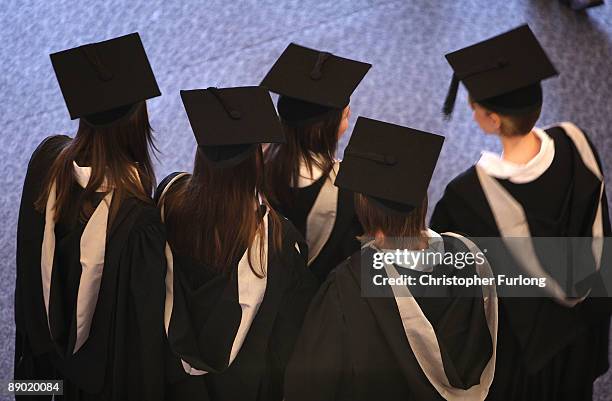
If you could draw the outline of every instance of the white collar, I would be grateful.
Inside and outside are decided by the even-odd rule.
[[[86,188],[92,173],[92,167],[87,167],[79,166],[74,160],[73,163],[74,177],[77,182],[82,188]],[[105,177],[103,184],[95,191],[98,192],[106,192],[108,188],[107,187],[107,182]]]
[[[499,155],[495,153],[487,151],[483,151],[480,159],[476,164],[482,168],[487,175],[497,178],[506,179],[514,183],[521,184],[531,182],[538,178],[549,168],[553,161],[555,153],[554,141],[545,131],[539,128],[534,128],[533,131],[541,141],[540,151],[526,164],[516,164],[503,159],[503,154]]]
[[[444,253],[444,243],[440,234],[428,228],[422,233],[428,237],[428,249],[408,251],[411,253],[422,253],[424,255],[431,253]],[[416,264],[408,264],[396,263],[396,265],[400,267],[422,272],[431,272],[436,264],[430,263],[425,263],[424,258],[416,259],[422,263]],[[393,252],[396,250],[382,249],[383,252]],[[431,261],[434,262],[436,258],[426,258]]]
[[[300,168],[297,187],[300,188],[306,187],[311,185],[323,176],[323,170],[318,167],[317,164],[323,164],[324,161],[322,155],[317,154],[310,152],[311,156],[317,163],[311,163],[312,174],[309,170],[307,165],[304,160],[300,160]]]

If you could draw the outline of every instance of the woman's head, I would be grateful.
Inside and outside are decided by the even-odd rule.
[[[297,123],[289,122],[281,118],[286,138],[286,144],[271,144],[266,151],[266,181],[267,195],[276,203],[286,205],[291,202],[291,189],[294,183],[298,181],[301,163],[305,164],[308,170],[312,171],[314,167],[327,172],[333,167],[339,139],[345,132],[348,127],[348,120],[350,116],[350,107],[346,105],[345,109],[330,109],[321,116],[312,121]]]
[[[534,127],[540,115],[541,107],[527,113],[516,115],[502,114],[488,109],[484,106],[470,99],[470,105],[473,111],[473,118],[485,133],[508,137],[522,136],[528,134]]]
[[[338,134],[338,140],[343,136],[348,128],[349,124],[349,120],[351,113],[350,105],[347,105],[342,111],[341,121],[339,126],[337,136]]]
[[[313,153],[322,154],[329,153],[332,149],[334,154],[338,139],[344,134],[348,126],[348,119],[350,115],[350,106],[347,105],[341,109],[329,107],[285,96],[279,96],[277,103],[277,107],[280,118],[287,136],[291,134],[296,137],[301,147]]]
[[[278,249],[281,240],[277,216],[269,207],[264,199],[259,199],[263,184],[263,156],[260,144],[252,146],[232,163],[228,165],[221,165],[216,161],[211,160],[209,151],[198,146],[196,154],[193,173],[187,184],[174,191],[169,192],[166,202],[166,224],[169,240],[174,250],[190,256],[214,269],[221,271],[228,271],[250,245],[256,235],[263,236],[267,235],[261,222],[260,200],[268,209],[269,218],[276,222],[274,226],[272,249]],[[264,272],[254,272],[261,276]]]
[[[470,95],[468,98],[469,103],[473,111],[473,118],[479,125],[484,132],[505,137],[512,137],[523,136],[531,132],[537,121],[540,115],[543,101],[543,91],[540,83],[536,83],[497,96],[476,102]]]
[[[89,165],[94,168],[103,163],[105,167],[107,179],[114,186],[123,187],[126,177],[132,177],[125,174],[126,166],[130,169],[137,168],[145,194],[150,195],[155,183],[151,157],[151,150],[156,150],[153,140],[152,130],[150,125],[146,103],[141,101],[127,114],[123,116],[113,123],[100,126],[91,125],[86,119],[81,119],[75,141],[86,144],[78,155],[76,161]]]
[[[257,193],[261,193],[263,189],[263,157],[260,143],[249,147],[243,154],[237,156],[237,163],[229,166],[220,166],[219,162],[212,160],[208,151],[202,147],[197,148],[194,165],[192,185],[209,189],[202,193],[207,198],[207,202],[216,207],[223,208],[231,207],[228,202],[240,201],[244,199],[254,200]]]
[[[62,216],[74,178],[73,173],[73,161],[82,166],[91,166],[91,175],[87,186],[81,196],[83,203],[82,217],[87,218],[92,211],[91,197],[105,181],[115,191],[111,217],[112,218],[122,200],[127,197],[133,197],[149,202],[155,180],[150,153],[154,148],[152,132],[149,122],[146,104],[144,101],[135,105],[131,111],[114,122],[100,126],[93,125],[84,119],[80,120],[76,136],[61,152],[51,168],[47,184],[37,203],[38,207],[44,207],[51,183],[55,181],[57,185],[56,218],[58,219]]]
[[[408,214],[401,214],[384,207],[378,202],[367,196],[356,192],[354,196],[355,207],[355,211],[364,230],[364,237],[371,238],[375,238],[380,245],[386,241],[390,240],[394,242],[394,247],[400,247],[412,248],[420,245],[424,237],[423,233],[426,229],[425,222],[428,202],[426,196],[420,205]]]

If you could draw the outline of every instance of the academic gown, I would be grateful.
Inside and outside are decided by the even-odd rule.
[[[41,248],[45,226],[45,214],[35,210],[34,205],[51,165],[60,151],[71,139],[66,136],[52,136],[42,142],[34,153],[29,163],[23,190],[18,226],[17,253],[17,278],[15,296],[16,341],[14,379],[63,379],[64,400],[162,400],[164,392],[164,349],[163,316],[165,260],[164,256],[165,232],[155,205],[128,198],[123,201],[111,226],[107,228],[103,268],[97,299],[83,317],[76,314],[83,305],[79,283],[84,274],[80,261],[80,242],[86,225],[77,218],[63,218],[54,226],[55,246],[47,312],[43,294],[44,285],[41,279]],[[75,183],[71,191],[72,211],[80,210],[78,198],[83,189]],[[91,319],[88,335],[77,334],[77,326],[81,327],[83,319]],[[42,400],[46,396],[35,396],[31,399]],[[16,398],[27,399],[27,395]]]
[[[496,216],[486,194],[481,180],[491,178],[494,186],[498,182],[523,211],[531,237],[591,237],[597,226],[606,238],[611,235],[608,206],[602,178],[593,173],[592,168],[602,170],[598,155],[585,134],[572,124],[563,123],[545,130],[554,143],[554,157],[547,168],[517,183],[509,178],[492,177],[480,165],[473,166],[453,180],[436,206],[431,219],[431,228],[440,231],[455,231],[472,237],[500,237],[499,217],[508,219],[511,207]],[[550,297],[534,298],[500,298],[500,328],[498,364],[489,400],[590,400],[592,396],[592,382],[608,369],[608,353],[610,318],[610,304],[607,298],[588,298],[572,307],[564,306]],[[605,289],[600,286],[605,281],[610,290],[610,270],[605,261],[610,261],[610,246],[604,246],[599,282],[595,281],[591,290],[605,296]],[[512,253],[487,254],[492,267],[496,271],[496,259],[501,264],[516,260]],[[545,270],[546,261],[542,261]]]
[[[363,234],[363,230],[355,212],[352,192],[333,186],[339,165],[336,161],[332,172],[325,174],[319,171],[313,166],[314,173],[310,178],[306,168],[301,168],[300,184],[291,189],[295,199],[292,205],[273,204],[273,207],[290,220],[306,240],[309,248],[308,267],[322,283],[329,271],[360,248],[360,243],[357,237]]]
[[[173,280],[168,285],[172,290],[172,307],[166,307],[166,322],[170,356],[167,370],[168,392],[166,400],[272,400],[282,400],[283,375],[309,303],[317,287],[317,280],[306,267],[306,245],[289,221],[281,216],[282,246],[276,253],[270,248],[274,224],[261,209],[268,227],[267,262],[263,267],[266,272],[265,285],[262,279],[254,276],[247,264],[246,250],[241,260],[235,263],[229,273],[222,274],[178,251],[173,251],[170,243],[167,249],[173,260]],[[176,172],[161,183],[156,194],[165,208],[165,194],[185,184],[188,175],[177,176]],[[260,261],[258,247],[251,245],[252,263]],[[248,294],[239,292],[239,288],[246,288],[252,299],[247,299]],[[168,192],[163,191],[170,185]]]
[[[309,309],[295,350],[286,372],[285,401],[336,400],[420,400],[483,400],[494,373],[497,320],[497,300],[494,288],[487,288],[487,298],[483,298],[483,290],[477,286],[462,289],[443,286],[410,286],[411,296],[394,297],[394,292],[389,286],[378,287],[375,296],[362,296],[362,280],[372,280],[373,248],[366,246],[333,270],[315,297]],[[432,274],[393,266],[401,274],[417,277],[426,274],[437,276],[475,276],[475,269],[473,265],[462,270],[443,264],[434,267]],[[464,252],[468,250],[460,239],[443,235],[445,252]],[[437,356],[431,349],[431,344],[437,344]]]

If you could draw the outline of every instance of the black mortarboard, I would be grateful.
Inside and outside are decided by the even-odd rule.
[[[237,164],[249,154],[248,150],[255,149],[255,144],[266,143],[284,143],[285,139],[283,130],[268,91],[261,87],[252,87],[218,88],[211,87],[206,89],[184,90],[180,92],[182,100],[198,145],[210,161],[221,167]]]
[[[353,92],[372,65],[336,56],[330,53],[314,50],[291,43],[284,51],[267,74],[261,83],[267,89],[280,95],[278,103],[278,110],[282,120],[293,124],[314,122],[324,117],[329,113],[342,109],[348,105]]]
[[[89,44],[51,54],[50,58],[70,115],[71,119],[83,118],[93,125],[102,125],[111,123],[121,118],[133,109],[133,104],[161,95],[138,32],[101,42]]]
[[[454,73],[444,106],[443,113],[448,116],[452,113],[457,93],[459,82],[463,82],[473,100],[494,111],[504,114],[523,114],[537,109],[542,103],[541,81],[558,74],[554,67],[528,25],[523,25],[510,31],[446,55],[447,60],[453,69]]]
[[[444,137],[410,128],[371,119],[359,117],[344,154],[335,185],[367,196],[380,206],[396,213],[406,214],[422,204],[424,199],[444,141]]]

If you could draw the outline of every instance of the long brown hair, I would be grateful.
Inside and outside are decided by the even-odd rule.
[[[255,271],[251,263],[251,253],[250,246],[257,234],[262,239],[269,234],[264,229],[261,213],[257,206],[259,202],[258,195],[263,191],[263,157],[261,146],[257,145],[255,150],[242,161],[231,167],[220,168],[211,163],[199,147],[196,153],[193,173],[184,185],[176,185],[170,188],[164,198],[165,220],[169,242],[174,250],[190,257],[221,273],[229,272],[247,248],[248,257],[251,268],[256,276],[263,277],[266,272]],[[263,198],[262,200],[268,211],[269,224],[273,227],[273,240],[269,245],[269,250],[280,249],[281,243],[281,225],[279,217]],[[264,258],[262,246],[259,257]]]
[[[40,211],[44,211],[52,183],[56,183],[56,195],[55,218],[57,222],[70,211],[72,186],[75,182],[73,163],[91,167],[91,176],[77,203],[80,207],[78,214],[82,220],[87,220],[93,212],[94,199],[96,192],[106,180],[108,187],[114,190],[113,199],[109,216],[109,224],[112,222],[123,200],[131,196],[145,202],[151,202],[151,195],[155,180],[150,154],[150,150],[156,150],[153,142],[152,131],[148,117],[145,101],[136,105],[131,114],[112,124],[94,127],[81,118],[76,135],[61,151],[51,167],[44,186],[35,206]]]
[[[385,210],[363,194],[355,193],[354,196],[355,210],[359,220],[364,229],[364,236],[360,239],[364,240],[374,238],[378,232],[384,234],[386,240],[396,243],[389,247],[402,248],[415,248],[425,237],[423,232],[426,228],[426,216],[428,204],[427,195],[423,200],[420,206],[416,208],[406,215],[402,215]]]
[[[342,119],[343,110],[339,109],[329,113],[327,117],[312,124],[295,126],[282,122],[286,138],[286,144],[271,144],[266,150],[265,158],[266,162],[266,194],[273,203],[285,206],[289,206],[293,203],[292,188],[299,178],[300,164],[304,162],[311,173],[314,165],[326,173],[330,171],[333,165],[338,143],[338,132]],[[315,155],[323,160],[318,161]]]

